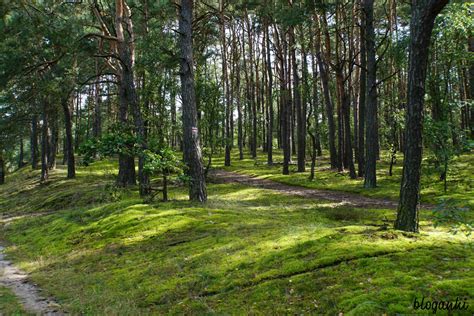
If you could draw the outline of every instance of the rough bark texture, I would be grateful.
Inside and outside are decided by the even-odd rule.
[[[123,2],[120,0],[116,0],[116,12],[115,21],[117,37],[119,42],[118,45],[118,50],[123,63],[121,66],[120,80],[119,85],[119,120],[123,127],[125,127],[128,131],[128,112],[131,105],[130,100],[134,97],[130,95],[130,88],[133,78],[131,75],[130,71],[126,65],[131,62],[127,59],[131,58],[127,52],[128,48],[124,40],[123,29]],[[119,154],[119,172],[117,180],[117,185],[123,187],[130,185],[134,185],[136,181],[135,164],[134,157],[128,154]]]
[[[366,123],[366,162],[364,178],[364,188],[376,188],[376,168],[377,146],[377,102],[376,69],[376,60],[375,33],[373,24],[374,4],[374,0],[364,0],[364,10],[366,22],[366,38],[367,60],[367,83],[368,95],[365,115]]]
[[[189,196],[191,200],[203,202],[207,200],[206,186],[202,163],[202,158],[197,121],[196,99],[195,95],[192,46],[192,22],[193,0],[182,0],[179,12],[179,23],[181,59],[180,62],[180,72],[182,99],[183,115],[184,159],[188,169],[187,171],[190,178]]]
[[[72,118],[71,111],[69,105],[70,97],[62,101],[62,106],[64,115],[65,133],[66,131],[65,140],[65,149],[64,156],[68,158],[66,160],[67,162],[67,178],[75,178],[75,161],[73,145],[72,124]]]
[[[135,65],[134,44],[135,39],[130,9],[124,0],[123,5],[123,20],[127,30],[127,37],[117,31],[117,33],[119,40],[119,54],[122,62],[121,73],[121,87],[123,85],[125,101],[131,109],[134,120],[135,133],[138,137],[138,142],[142,153],[139,154],[138,161],[138,165],[139,190],[141,197],[150,194],[151,188],[148,175],[144,170],[145,157],[144,156],[143,151],[147,149],[147,143],[144,120],[143,119],[136,89],[135,76],[134,69]]]
[[[420,177],[422,153],[423,110],[425,90],[425,84],[429,51],[430,39],[436,16],[448,2],[448,0],[414,0],[412,4],[410,27],[410,33],[411,39],[409,48],[408,91],[406,122],[405,149],[405,154],[399,204],[397,218],[395,224],[395,229],[413,232],[418,232],[418,217],[420,182]]]
[[[358,113],[359,116],[358,121],[359,122],[358,129],[358,159],[357,157],[358,165],[358,176],[361,177],[364,175],[365,167],[365,119],[366,97],[367,78],[366,67],[366,53],[365,30],[365,16],[363,12],[360,15],[361,24],[360,31],[360,64],[359,91],[359,98],[358,102],[359,106]]]

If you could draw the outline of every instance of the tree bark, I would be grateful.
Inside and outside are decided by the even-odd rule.
[[[305,172],[305,163],[306,141],[306,122],[304,110],[302,105],[300,91],[300,82],[296,58],[296,45],[294,28],[292,27],[289,33],[289,41],[291,56],[293,83],[294,107],[296,111],[297,152],[297,172]]]
[[[187,172],[190,178],[189,196],[190,200],[203,202],[207,200],[206,184],[204,176],[197,120],[196,99],[195,95],[193,61],[192,40],[192,30],[193,0],[182,0],[179,12],[179,27],[180,37],[179,42],[181,54],[180,69],[181,88],[182,96],[183,120],[184,156],[184,160],[188,168]]]
[[[366,42],[365,27],[366,29],[365,20],[365,15],[363,10],[360,15],[360,37],[359,41],[360,45],[360,64],[359,89],[359,98],[358,102],[359,106],[358,113],[359,116],[358,121],[358,143],[357,141],[358,149],[358,176],[360,177],[364,176],[365,168],[365,118],[366,98],[367,76],[366,68],[367,64],[366,55]]]
[[[31,125],[31,134],[30,141],[31,163],[32,169],[37,169],[38,167],[38,119],[36,114],[32,114]]]
[[[48,149],[49,145],[48,136],[48,114],[49,108],[47,100],[43,100],[42,117],[42,126],[41,149],[41,176],[40,181],[43,182],[47,180],[49,175],[48,162]]]
[[[368,93],[365,117],[366,121],[366,162],[364,178],[364,188],[376,188],[376,165],[378,141],[377,132],[377,95],[376,72],[376,58],[375,33],[373,24],[374,4],[374,0],[364,0],[364,9],[366,24],[366,38],[367,60],[367,83]]]
[[[425,84],[431,35],[434,25],[435,18],[448,2],[448,0],[414,0],[411,9],[409,57],[408,80],[408,91],[406,120],[405,153],[399,203],[397,217],[394,227],[397,229],[412,232],[418,232],[419,228],[418,217],[421,166],[422,154],[423,110],[425,90]]]
[[[334,112],[329,89],[329,77],[327,71],[327,67],[323,61],[320,52],[318,52],[317,55],[318,62],[320,73],[321,82],[323,90],[324,100],[325,101],[328,125],[328,139],[330,155],[330,160],[331,168],[335,169],[338,168],[336,147],[335,142],[335,133]]]
[[[269,28],[268,21],[265,27],[266,37],[265,35],[266,41],[266,69],[268,78],[267,97],[268,118],[267,135],[267,164],[272,166],[273,162],[273,123],[274,119],[273,102],[273,78],[271,58],[270,47]]]
[[[67,178],[75,178],[75,161],[73,144],[72,125],[72,118],[71,111],[69,106],[70,98],[68,97],[62,101],[62,105],[64,116],[65,130],[66,134],[65,141],[65,147],[66,151],[64,153],[65,157],[67,157],[66,162],[67,160]]]

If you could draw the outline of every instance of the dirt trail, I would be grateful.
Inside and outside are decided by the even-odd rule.
[[[12,290],[19,300],[27,312],[39,315],[65,315],[65,313],[61,311],[60,305],[56,303],[53,299],[42,297],[40,288],[28,280],[28,275],[17,267],[11,262],[5,258],[4,247],[0,246],[0,286],[4,286]],[[29,215],[23,215],[25,216],[9,217],[0,216],[0,222],[7,225],[13,220],[24,217]],[[31,216],[40,216],[44,214],[32,214]]]
[[[28,280],[27,274],[16,267],[10,261],[6,260],[3,252],[4,248],[0,246],[0,285],[10,288],[18,298],[27,312],[42,315],[64,315],[64,313],[60,311],[60,307],[57,303],[50,299],[46,299],[40,295],[40,289]]]
[[[339,203],[341,205],[348,205],[363,208],[381,208],[396,209],[398,204],[397,202],[391,200],[366,197],[360,195],[337,191],[311,189],[302,187],[288,185],[265,179],[261,179],[242,174],[227,171],[218,169],[210,170],[210,174],[213,181],[219,183],[238,183],[277,191],[284,194],[293,195],[309,198],[321,199]],[[429,208],[429,206],[423,205],[422,208]]]

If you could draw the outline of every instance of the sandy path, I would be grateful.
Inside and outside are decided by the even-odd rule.
[[[220,183],[238,183],[277,191],[285,194],[331,201],[339,203],[341,205],[346,205],[363,208],[375,208],[396,209],[399,203],[391,200],[371,198],[356,194],[337,191],[312,189],[284,184],[265,179],[261,179],[238,173],[217,169],[210,170],[211,179],[215,182]],[[423,205],[422,208],[430,208],[426,205]]]
[[[28,280],[27,274],[18,268],[9,261],[5,259],[4,248],[0,246],[0,285],[7,287],[12,290],[22,304],[26,311],[34,314],[43,315],[64,315],[64,313],[60,311],[60,307],[54,300],[45,298],[41,296],[39,288]]]

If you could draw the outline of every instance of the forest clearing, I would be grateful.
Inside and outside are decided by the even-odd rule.
[[[472,315],[474,311],[474,89],[474,5],[465,1],[431,0],[396,1],[352,0],[262,0],[258,1],[200,0],[32,0],[0,2],[0,279],[0,315],[403,315],[412,314]]]

